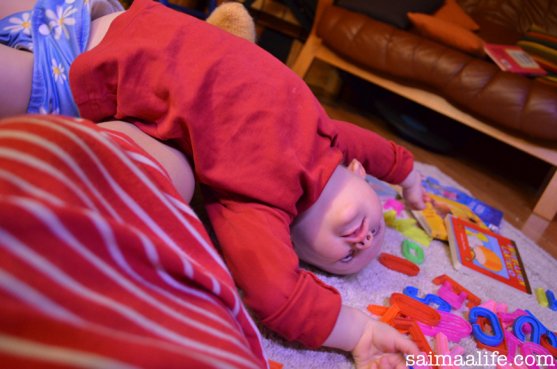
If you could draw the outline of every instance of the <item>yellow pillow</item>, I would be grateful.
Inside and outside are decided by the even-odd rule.
[[[469,30],[444,20],[428,15],[420,13],[407,13],[408,17],[412,23],[421,34],[426,37],[449,46],[463,51],[469,53],[480,56],[484,56],[483,45],[484,43],[482,39]]]
[[[446,0],[444,5],[436,11],[433,15],[436,18],[441,19],[459,26],[472,31],[476,31],[480,28],[478,24],[465,12],[455,0]]]

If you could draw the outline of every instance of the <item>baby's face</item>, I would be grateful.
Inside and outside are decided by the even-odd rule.
[[[383,240],[385,228],[381,202],[373,190],[365,180],[363,175],[352,169],[339,166],[327,184],[323,192],[315,204],[309,209],[299,216],[292,228],[292,240],[296,251],[301,259],[326,271],[337,274],[351,274],[359,271],[379,254]]]

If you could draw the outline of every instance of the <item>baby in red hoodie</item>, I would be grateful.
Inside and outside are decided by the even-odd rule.
[[[330,346],[353,352],[358,369],[378,364],[381,368],[405,368],[403,354],[417,354],[417,348],[409,339],[390,327],[374,320],[364,312],[342,304],[340,294],[312,273],[298,266],[301,259],[332,273],[347,274],[361,270],[379,253],[384,227],[380,202],[363,178],[366,172],[380,179],[402,186],[406,200],[415,208],[423,207],[419,176],[413,168],[413,157],[407,150],[368,130],[329,117],[303,81],[279,61],[254,44],[225,32],[213,26],[149,0],[136,0],[129,10],[118,16],[110,16],[100,29],[108,29],[99,44],[77,58],[70,71],[72,93],[81,115],[96,122],[125,121],[135,126],[131,137],[138,140],[145,134],[175,148],[188,159],[195,178],[203,191],[208,215],[218,239],[222,253],[247,304],[264,324],[289,340],[296,340],[310,347]],[[188,162],[167,163],[169,173],[183,172]],[[182,186],[180,179],[176,179],[177,188]]]

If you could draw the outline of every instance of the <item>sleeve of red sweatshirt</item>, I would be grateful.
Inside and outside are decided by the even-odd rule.
[[[413,168],[413,155],[405,148],[381,136],[374,132],[351,123],[335,120],[331,120],[334,127],[333,141],[333,145],[341,150],[344,156],[344,161],[347,165],[354,157],[362,163],[368,174],[370,174],[380,179],[393,184],[398,184],[404,180]]]
[[[330,334],[339,315],[341,304],[341,297],[337,291],[320,280],[312,273],[299,267],[299,260],[291,244],[288,216],[282,212],[262,204],[231,201],[222,201],[209,204],[207,210],[226,261],[239,287],[244,292],[244,301],[262,321],[262,323],[288,340],[297,341],[311,348],[320,347]]]

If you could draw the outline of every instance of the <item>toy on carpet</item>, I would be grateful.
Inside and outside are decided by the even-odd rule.
[[[543,288],[536,288],[535,290],[535,294],[538,302],[540,306],[544,307],[548,307],[549,305],[547,297],[546,292]]]
[[[435,325],[430,325],[420,322],[418,324],[424,334],[424,335],[432,337],[439,333],[443,333],[451,342],[458,342],[467,337],[472,333],[472,327],[470,323],[463,318],[450,312],[438,311],[441,318],[439,324]]]
[[[381,264],[388,268],[410,276],[415,276],[419,274],[420,268],[414,263],[398,256],[383,252],[379,255],[378,259]]]
[[[490,366],[502,369],[511,368],[539,368],[533,362],[523,365],[510,365],[518,357],[546,357],[557,358],[557,334],[549,329],[529,311],[520,309],[510,312],[507,305],[490,300],[483,303],[478,297],[446,275],[441,275],[433,279],[433,283],[440,286],[436,294],[429,293],[422,297],[416,287],[408,286],[403,289],[403,294],[394,292],[389,300],[389,306],[369,305],[368,310],[382,321],[391,325],[403,333],[407,334],[413,339],[425,356],[432,353],[454,359],[452,365],[436,364],[432,367],[442,369],[446,367],[458,368],[460,365],[477,366],[463,359],[464,349],[456,344],[468,337],[472,337],[478,349],[484,349],[492,353],[491,358],[495,359]],[[402,244],[402,254],[406,259],[387,253],[380,254],[379,261],[388,268],[411,276],[419,274],[419,267],[415,264],[421,264],[425,257],[423,250],[416,242],[429,246],[431,239],[419,242],[409,236],[408,229],[424,231],[416,226],[416,220],[405,217],[404,205],[396,199],[389,199],[384,202],[384,218],[387,225],[403,234],[406,238]],[[537,288],[534,293],[540,305],[557,311],[557,302],[553,291]],[[413,365],[413,369],[431,368],[426,361]],[[556,368],[552,360],[550,365],[542,366]],[[461,363],[453,365],[457,358]],[[461,311],[465,303],[467,310]],[[429,341],[425,336],[435,338]],[[430,341],[434,342],[432,350]]]
[[[453,290],[455,294],[462,294],[462,293],[466,294],[466,300],[468,301],[467,305],[468,309],[478,305],[481,303],[481,299],[467,289],[462,286],[447,275],[444,274],[434,278],[432,282],[436,285],[445,285],[445,282]]]
[[[548,289],[547,291],[546,289],[546,294],[548,302],[548,306],[551,310],[556,311],[557,311],[557,300],[555,296],[553,291]]]
[[[456,310],[461,308],[464,302],[466,301],[468,294],[464,292],[455,293],[453,288],[448,281],[444,281],[438,291],[438,295],[449,304],[452,308]]]
[[[423,264],[425,257],[423,249],[416,243],[408,240],[404,240],[402,244],[402,253],[405,258],[410,261],[416,264]]]
[[[401,216],[403,211],[405,210],[405,205],[401,202],[393,198],[389,198],[384,202],[383,207],[386,210],[393,210],[395,211],[397,216]]]
[[[542,362],[549,362],[545,367],[554,367],[554,359],[557,355],[557,335],[549,329],[529,311],[518,309],[510,313],[506,304],[490,300],[482,303],[478,297],[446,275],[441,275],[433,279],[433,283],[440,286],[438,293],[444,295],[447,300],[436,294],[427,294],[424,298],[418,297],[419,289],[408,285],[404,290],[404,294],[394,292],[389,299],[389,306],[369,305],[368,310],[382,321],[407,334],[413,339],[423,353],[421,357],[407,358],[407,362],[415,369],[422,368],[443,368],[447,367],[457,368],[462,365],[474,365],[479,357],[470,354],[464,355],[464,350],[456,344],[466,337],[473,336],[478,348],[490,350],[492,354],[485,355],[484,359],[492,359],[492,365],[502,369],[511,368],[518,369],[520,365],[510,366],[518,355],[537,358]],[[451,358],[451,366],[432,360],[440,356],[446,359]],[[466,300],[468,309],[462,316],[452,310],[461,308]],[[538,368],[534,363],[525,363],[524,368]],[[426,336],[434,338],[433,350]],[[453,347],[449,348],[449,342],[453,342]],[[437,305],[436,309],[429,305]]]
[[[413,286],[408,286],[403,289],[403,293],[408,296],[413,298],[427,305],[437,305],[437,310],[441,311],[450,312],[452,308],[450,304],[438,295],[432,294],[428,294],[423,298],[419,297],[419,289]]]
[[[284,365],[278,362],[272,360],[268,360],[269,365],[269,369],[283,369]]]
[[[432,240],[431,236],[428,236],[424,230],[417,226],[416,220],[411,218],[407,218],[397,217],[397,213],[396,210],[390,209],[384,212],[384,219],[387,226],[395,229],[405,237],[422,245],[428,248]]]
[[[557,300],[553,291],[548,289],[544,291],[544,288],[536,288],[535,291],[536,298],[538,302],[539,306],[546,307],[554,311],[557,311]]]

